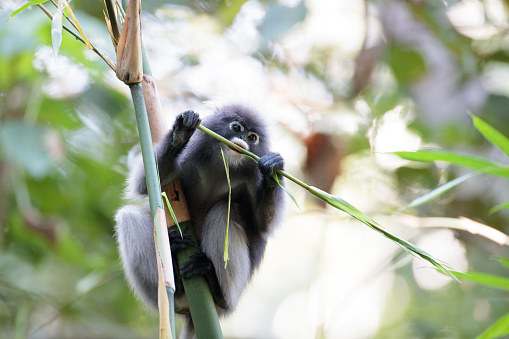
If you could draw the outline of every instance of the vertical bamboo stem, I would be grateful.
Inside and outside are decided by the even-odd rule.
[[[163,208],[158,172],[153,148],[148,116],[146,112],[146,108],[141,83],[138,83],[129,85],[134,104],[140,142],[147,184],[147,188],[149,199],[152,220],[154,220],[158,207]],[[174,326],[175,322],[174,307],[174,290],[167,286],[166,288],[168,296],[171,330],[173,339],[175,337],[175,330]]]

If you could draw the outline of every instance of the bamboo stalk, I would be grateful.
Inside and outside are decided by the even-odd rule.
[[[149,122],[142,84],[143,76],[143,71],[141,35],[141,0],[131,0],[128,4],[123,27],[118,40],[117,51],[117,64],[116,73],[118,78],[126,83],[130,88],[134,105],[143,160],[152,219],[154,223],[154,235],[159,276],[158,289],[158,303],[160,314],[160,339],[168,339],[175,338],[175,320],[174,303],[175,283],[173,273],[173,267],[165,217],[161,194],[161,189],[156,160],[154,156],[154,152]],[[116,21],[114,6],[107,6],[108,16]],[[156,223],[156,214],[158,210],[159,216]]]
[[[141,25],[141,0],[130,0],[126,10],[126,15],[117,47],[117,61],[116,74],[118,78],[127,84],[140,83],[142,80],[143,73]]]
[[[207,282],[203,276],[195,276],[182,281],[194,327],[198,338],[202,338],[219,339],[223,338],[214,301]],[[152,78],[149,62],[142,44],[143,68],[143,93],[147,110],[150,132],[154,142],[161,141],[168,129],[163,114],[162,106],[159,99],[157,88]],[[177,179],[162,187],[162,191],[166,193],[180,225],[193,239],[194,245],[176,254],[177,262],[180,266],[184,263],[189,260],[190,255],[201,252],[200,250],[185,197],[185,193],[182,188],[180,181]],[[165,205],[166,216],[166,220],[168,227],[175,224],[170,214],[168,209]],[[172,303],[171,314],[174,309]],[[175,320],[171,319],[173,325]]]
[[[144,168],[146,175],[146,181],[152,219],[154,220],[158,208],[164,208],[162,203],[161,190],[156,162],[155,160],[150,129],[141,83],[137,83],[129,85],[134,104],[140,142],[143,160]],[[167,286],[169,309],[169,316],[171,327],[171,332],[172,338],[175,338],[174,294],[175,288],[174,282],[171,282],[172,286]],[[165,246],[169,246],[168,242],[161,241],[158,245],[164,244]],[[169,265],[168,269],[172,269],[170,261]],[[159,252],[163,252],[161,249]]]
[[[217,314],[215,304],[207,282],[203,276],[197,276],[186,279],[183,279],[183,283],[187,301],[197,337],[200,339],[222,339],[223,337]],[[199,252],[198,246],[191,246],[182,251],[177,252],[177,260],[179,264],[187,262],[191,255]],[[194,229],[191,221],[183,222],[179,222],[181,229],[190,235],[194,244],[198,244]]]

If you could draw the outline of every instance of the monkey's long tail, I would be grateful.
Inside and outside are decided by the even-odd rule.
[[[196,334],[192,320],[190,315],[186,315],[182,330],[179,338],[182,339],[197,339]]]

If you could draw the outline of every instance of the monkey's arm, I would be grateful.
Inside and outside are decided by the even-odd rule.
[[[176,178],[179,170],[176,164],[176,159],[193,134],[197,127],[201,121],[198,114],[193,111],[187,111],[178,115],[171,130],[166,135],[162,141],[157,145],[156,150],[157,162],[161,184],[164,185]],[[141,168],[135,175],[134,181],[135,187],[136,194],[147,195],[147,190],[145,173]]]
[[[283,207],[284,195],[283,189],[281,188],[273,177],[273,175],[278,170],[284,170],[284,159],[277,153],[270,153],[259,158],[258,166],[263,177],[263,178],[258,188],[257,201],[254,202],[253,217],[258,230],[263,233],[269,231],[270,226],[272,225],[282,211]],[[282,176],[278,175],[278,179],[280,183],[284,183]]]

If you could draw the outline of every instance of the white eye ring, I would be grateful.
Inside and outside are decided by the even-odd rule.
[[[230,129],[237,132],[240,132],[244,130],[244,126],[238,122],[236,121],[234,121],[230,123]]]
[[[250,141],[256,144],[259,142],[259,137],[257,133],[249,131],[247,136],[249,141]]]

